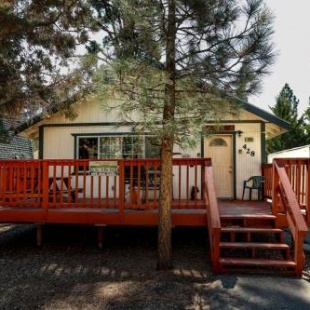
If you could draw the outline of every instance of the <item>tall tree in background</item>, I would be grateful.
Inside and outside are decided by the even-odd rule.
[[[304,127],[304,133],[305,137],[304,141],[305,141],[304,145],[309,144],[310,144],[310,97],[308,100],[308,106],[303,115]]]
[[[267,152],[271,153],[300,146],[307,144],[307,138],[305,134],[304,116],[298,117],[298,107],[299,101],[294,94],[292,90],[288,84],[285,84],[281,91],[277,97],[275,106],[270,108],[275,115],[290,123],[290,128],[288,132],[281,135],[272,139],[267,141]]]
[[[101,1],[91,0],[105,38],[100,42],[93,41],[88,47],[89,52],[98,56],[102,64],[102,70],[97,72],[98,93],[102,93],[104,98],[111,95],[115,103],[106,108],[114,111],[118,108],[124,121],[135,121],[142,132],[148,131],[157,134],[161,151],[161,171],[158,249],[158,269],[169,269],[172,265],[171,245],[172,157],[174,144],[192,143],[191,137],[201,135],[202,130],[208,119],[222,119],[233,108],[236,112],[236,96],[243,99],[259,90],[260,81],[274,60],[272,41],[272,16],[262,0],[160,0],[141,1],[133,0],[121,0]]]
[[[70,58],[74,53],[79,45],[88,41],[88,31],[95,31],[96,27],[89,6],[86,1],[74,0],[69,1],[47,0],[5,0],[0,2],[0,116],[14,115],[26,110],[30,113],[37,113],[42,107],[56,105],[67,100],[80,93],[84,88],[81,70],[75,70]]]

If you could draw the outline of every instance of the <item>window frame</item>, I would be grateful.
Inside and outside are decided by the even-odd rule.
[[[91,139],[97,139],[97,157],[95,158],[93,157],[88,159],[98,160],[101,159],[122,159],[126,158],[130,159],[137,158],[146,158],[147,153],[152,154],[156,153],[156,150],[154,153],[154,148],[150,149],[150,151],[147,151],[147,138],[156,138],[156,135],[146,134],[135,134],[126,132],[128,133],[101,133],[73,134],[75,141],[74,158],[79,159],[79,153],[80,141],[84,139],[84,140]],[[113,156],[105,157],[101,157],[102,151],[101,153],[102,148],[101,143],[103,138],[115,139],[119,138],[121,139],[120,148],[120,156],[116,157],[117,156],[111,157]],[[131,152],[131,156],[124,152],[124,140],[129,138],[133,138],[131,139],[138,138],[138,144],[140,139],[141,143],[141,150],[139,150],[138,154],[134,153],[134,151]],[[148,157],[151,158],[159,158],[159,148],[158,150],[158,157]],[[110,145],[110,151],[111,149],[111,143]]]

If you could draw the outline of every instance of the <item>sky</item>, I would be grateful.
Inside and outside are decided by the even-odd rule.
[[[275,16],[274,27],[275,33],[274,38],[275,48],[278,53],[275,63],[271,68],[272,74],[263,78],[262,91],[259,95],[250,97],[248,101],[253,104],[270,112],[269,106],[274,106],[276,102],[276,98],[287,82],[299,101],[299,114],[303,112],[309,105],[310,89],[310,0],[265,0],[266,5],[268,6]]]

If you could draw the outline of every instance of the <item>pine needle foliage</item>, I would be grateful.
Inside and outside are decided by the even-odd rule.
[[[260,90],[260,82],[272,64],[275,56],[272,40],[272,15],[262,0],[159,0],[142,1],[136,0],[120,0],[100,1],[92,0],[92,4],[100,21],[100,26],[104,35],[101,42],[92,41],[88,48],[89,52],[98,55],[102,65],[101,72],[95,77],[97,93],[100,99],[107,97],[115,100],[107,100],[106,109],[115,111],[117,107],[123,119],[137,122],[141,127],[141,131],[150,131],[159,137],[161,154],[161,172],[158,247],[158,269],[168,269],[172,266],[171,243],[171,210],[172,192],[172,157],[174,144],[188,145],[192,143],[190,138],[200,133],[209,119],[222,121],[229,112],[237,110],[237,99],[244,99]]]
[[[299,101],[295,95],[293,91],[287,83],[286,83],[280,92],[276,99],[276,104],[270,108],[274,114],[280,118],[285,120],[290,123],[290,127],[289,131],[281,135],[267,141],[266,148],[267,146],[267,153],[272,153],[301,146],[305,145],[309,141],[308,136],[306,133],[306,127],[307,113],[306,113],[299,117],[298,113],[298,109]]]
[[[56,106],[82,91],[85,87],[82,71],[76,69],[72,57],[76,52],[78,46],[87,42],[90,31],[96,31],[96,24],[92,14],[92,9],[87,1],[73,0],[68,1],[50,0],[9,0],[0,2],[0,115],[6,117],[26,112],[30,116],[40,111],[47,106]]]
[[[101,101],[108,96],[117,99],[117,105],[105,106],[106,112],[117,107],[123,117],[127,117],[129,121],[138,121],[141,132],[150,131],[160,136],[163,134],[163,113],[166,96],[166,85],[175,84],[174,93],[175,100],[174,117],[165,120],[167,134],[174,134],[176,143],[185,143],[184,147],[198,140],[193,138],[200,134],[204,124],[211,119],[219,122],[232,111],[236,111],[241,106],[239,99],[245,100],[250,95],[260,91],[260,82],[263,76],[268,74],[275,57],[272,40],[273,30],[272,26],[273,16],[263,2],[258,0],[238,1],[221,1],[217,0],[205,1],[175,1],[174,48],[175,47],[173,72],[167,68],[167,51],[169,12],[169,1],[157,1],[116,0],[112,1],[91,1],[100,20],[103,33],[102,41],[93,41],[88,48],[89,52],[97,54],[102,65],[95,78],[98,97]]]

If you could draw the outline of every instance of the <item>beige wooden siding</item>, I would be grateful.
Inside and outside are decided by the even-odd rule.
[[[71,128],[62,127],[58,128],[54,127],[44,128],[44,145],[43,147],[44,151],[43,157],[47,159],[69,159],[73,158],[74,144],[74,140],[70,133]]]
[[[43,157],[49,159],[74,159],[74,138],[73,134],[96,134],[100,133],[105,134],[120,132],[131,132],[131,127],[122,126],[118,127],[114,126],[72,126],[68,127],[44,127],[44,152]]]
[[[260,131],[261,125],[258,123],[254,124],[236,124],[236,130],[241,130],[243,133],[241,137],[236,136],[236,194],[238,199],[242,198],[243,181],[254,175],[261,175],[261,133]],[[246,142],[244,139],[248,137],[253,138],[253,142]],[[249,152],[242,147],[247,144],[247,148],[251,150]],[[252,199],[257,199],[256,192]],[[251,152],[255,152],[255,156],[251,156]],[[239,150],[242,150],[240,155]]]
[[[100,123],[107,122],[126,121],[135,120],[138,118],[133,116],[134,112],[128,117],[124,114],[118,113],[116,109],[106,112],[103,108],[103,104],[96,101],[92,101],[88,100],[89,101],[83,101],[72,105],[72,109],[74,113],[77,117],[72,119],[66,118],[64,112],[59,112],[54,115],[49,119],[45,119],[44,124],[53,123],[63,123],[67,124],[78,123]]]

